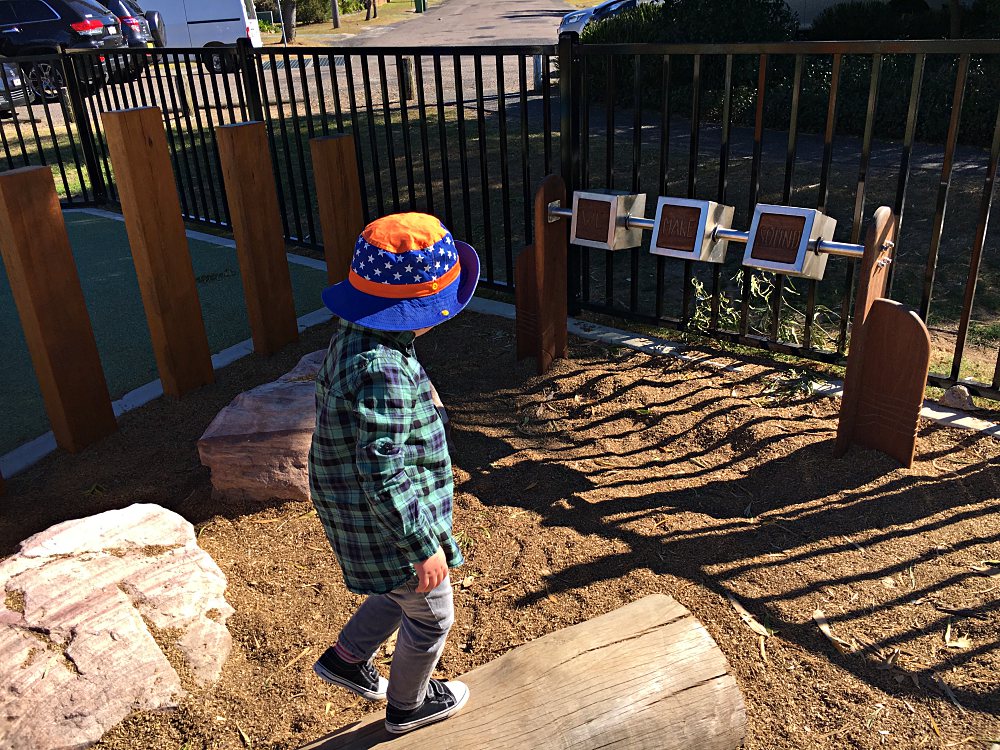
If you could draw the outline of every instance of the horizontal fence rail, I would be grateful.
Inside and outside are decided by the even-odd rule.
[[[892,296],[922,312],[934,339],[931,384],[945,387],[961,380],[982,397],[1000,398],[1000,259],[989,226],[1000,143],[1000,43],[993,41],[808,42],[725,45],[584,45],[565,35],[557,46],[362,48],[173,49],[84,52],[9,60],[24,75],[0,82],[0,96],[15,94],[14,115],[0,124],[3,168],[36,164],[50,165],[65,205],[93,205],[118,200],[101,119],[105,111],[155,105],[162,110],[182,211],[189,221],[222,227],[230,225],[215,136],[217,126],[256,119],[266,123],[286,241],[316,248],[323,246],[308,140],[337,132],[355,136],[365,220],[393,211],[429,211],[481,251],[483,284],[501,290],[512,287],[514,259],[532,239],[531,208],[535,186],[548,173],[561,173],[571,188],[647,193],[648,216],[658,194],[709,199],[736,206],[735,227],[746,229],[757,201],[816,207],[838,220],[836,240],[857,243],[875,206],[890,205],[902,219],[899,253],[893,268]],[[856,267],[850,258],[831,259],[823,282],[806,281],[743,269],[735,246],[723,265],[697,264],[650,255],[647,247],[616,253],[577,247],[570,252],[572,308],[636,320],[822,361],[841,362],[848,346]]]

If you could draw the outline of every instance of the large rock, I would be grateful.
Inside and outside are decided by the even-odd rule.
[[[180,516],[156,505],[138,504],[57,525],[22,542],[19,553],[0,563],[0,578],[5,594],[5,605],[0,611],[0,674],[4,675],[0,703],[0,746],[12,750],[39,750],[88,747],[132,711],[174,708],[187,689],[216,682],[233,643],[224,623],[234,611],[223,598],[227,579],[212,559],[198,547],[192,525]]]
[[[217,495],[240,500],[267,500],[271,498],[309,500],[307,456],[315,423],[315,378],[325,355],[323,350],[304,356],[295,368],[277,381],[260,386],[239,395],[215,417],[198,443],[201,462],[210,468],[213,488]]]

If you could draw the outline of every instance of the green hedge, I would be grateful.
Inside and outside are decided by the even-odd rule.
[[[302,25],[329,21],[332,17],[330,0],[297,0],[296,13],[296,19],[297,25]],[[339,10],[343,14],[355,13],[364,10],[363,0],[339,0]],[[276,0],[257,0],[256,7],[261,10],[272,11],[278,19],[278,10]]]
[[[717,4],[701,5],[693,0],[681,0],[671,5],[646,5],[586,28],[582,37],[584,43],[656,42],[663,43],[724,43],[782,41],[795,38],[795,19],[781,0],[721,0]],[[903,38],[912,33],[924,37],[949,29],[947,10],[930,10],[922,0],[895,0],[887,4],[865,0],[831,7],[820,16],[811,34],[814,38],[891,38],[886,28]],[[989,145],[1000,101],[1000,60],[973,58],[969,73],[960,132],[962,143]],[[917,131],[919,140],[941,142],[946,137],[958,64],[954,56],[933,55],[926,58]],[[902,139],[908,110],[914,59],[908,55],[883,55],[874,133],[881,138]],[[854,54],[841,59],[836,132],[861,136],[866,122],[872,57]],[[799,108],[799,128],[804,132],[824,132],[832,72],[832,59],[826,55],[805,57]],[[594,104],[602,107],[610,91],[614,107],[632,108],[635,70],[632,56],[619,56],[612,62],[605,58],[587,58],[587,82]],[[769,57],[764,102],[764,127],[783,130],[788,128],[794,80],[794,59],[789,55]],[[736,55],[732,72],[731,119],[735,125],[753,125],[755,115],[758,59],[757,55]],[[721,56],[702,57],[700,115],[704,121],[719,122],[723,109],[725,62]],[[690,117],[694,59],[686,55],[672,57],[670,105],[673,115]],[[662,60],[650,56],[641,60],[640,87],[643,108],[659,110],[664,91]],[[963,28],[983,30],[1000,29],[1000,0],[978,0],[962,17]]]

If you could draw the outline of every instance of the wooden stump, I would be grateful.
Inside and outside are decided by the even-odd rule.
[[[355,244],[364,227],[364,216],[360,188],[360,182],[354,137],[348,133],[314,138],[310,140],[316,196],[322,232],[328,283],[333,285],[347,278],[353,256]]]
[[[105,112],[102,117],[141,295],[149,326],[153,349],[164,391],[168,396],[179,397],[214,380],[214,372],[178,195],[168,149],[161,111],[155,107]]]
[[[53,433],[60,448],[76,453],[117,430],[117,424],[71,247],[51,172],[48,167],[25,167],[0,174],[0,250]]]
[[[385,732],[383,711],[308,745],[302,750],[351,750],[388,746],[409,750],[443,750],[458,748],[525,750],[595,750],[612,747],[618,750],[732,750],[741,745],[746,730],[744,701],[723,654],[701,624],[670,596],[652,595],[597,618],[534,640],[459,678],[469,686],[472,696],[462,712],[449,720],[396,738]]]
[[[266,125],[260,121],[218,127],[215,131],[241,273],[245,300],[255,352],[268,357],[287,344],[299,340],[291,281],[283,235],[274,175],[267,140]]]

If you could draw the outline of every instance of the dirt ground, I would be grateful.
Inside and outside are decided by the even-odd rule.
[[[1000,585],[1000,441],[923,423],[915,466],[906,471],[884,456],[854,448],[844,459],[832,457],[838,401],[805,399],[766,363],[715,357],[736,367],[722,369],[574,340],[570,357],[540,378],[529,363],[513,365],[513,323],[468,313],[422,339],[420,353],[453,418],[456,485],[455,529],[468,561],[455,575],[457,619],[439,669],[454,677],[538,636],[596,616],[655,591],[672,595],[704,623],[723,651],[747,700],[747,749],[828,748],[989,748],[1000,741],[1000,618],[997,614]],[[317,680],[310,667],[362,599],[347,592],[309,503],[277,501],[266,507],[227,506],[211,498],[208,472],[197,461],[196,440],[211,419],[236,393],[289,370],[299,355],[323,347],[329,328],[308,332],[298,346],[269,360],[246,359],[222,371],[217,383],[177,403],[159,401],[124,418],[121,432],[79,456],[57,455],[9,484],[0,529],[4,554],[20,539],[57,521],[136,502],[155,502],[181,512],[199,527],[199,541],[228,575],[234,646],[219,684],[192,694],[176,712],[134,714],[107,735],[100,748],[295,748],[379,709]],[[822,608],[842,650],[820,632],[812,616]],[[730,597],[752,614],[764,637],[742,621]]]

